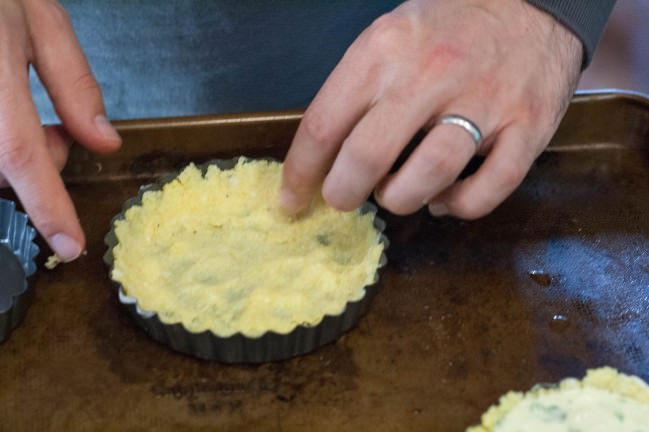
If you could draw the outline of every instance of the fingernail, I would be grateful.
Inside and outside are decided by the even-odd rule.
[[[448,214],[449,213],[448,209],[446,205],[442,203],[430,203],[428,207],[430,213],[434,216],[443,216]]]
[[[74,260],[80,256],[82,252],[82,249],[80,244],[67,235],[62,233],[58,233],[49,238],[49,243],[53,250],[63,262],[69,262]]]
[[[121,141],[121,138],[117,132],[112,125],[104,115],[99,115],[95,117],[95,124],[101,135],[110,140],[116,140]]]

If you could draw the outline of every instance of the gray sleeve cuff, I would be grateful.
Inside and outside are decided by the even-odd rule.
[[[560,22],[571,30],[579,37],[583,44],[584,48],[584,55],[582,65],[582,69],[586,68],[590,62],[596,47],[602,35],[609,16],[612,10],[616,0],[526,0],[531,4],[545,11],[554,17]]]

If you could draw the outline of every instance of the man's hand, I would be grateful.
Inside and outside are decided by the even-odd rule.
[[[292,214],[308,208],[313,195],[321,185],[324,198],[330,205],[341,210],[351,210],[361,205],[374,190],[378,203],[395,214],[410,214],[426,204],[433,215],[448,214],[467,219],[477,218],[490,212],[520,184],[535,159],[548,144],[566,110],[578,80],[582,58],[582,46],[577,37],[550,16],[521,0],[410,0],[377,20],[357,38],[307,109],[285,160],[281,196],[282,206]],[[476,151],[475,143],[467,131],[456,125],[435,125],[435,119],[444,114],[458,114],[472,120],[481,130],[485,140],[477,152],[487,157],[477,172],[463,181],[457,178]],[[425,138],[396,173],[388,174],[391,167],[409,141],[422,128],[429,130]]]
[[[78,257],[85,247],[85,238],[72,202],[59,175],[59,171],[65,163],[68,151],[67,135],[61,127],[43,128],[31,98],[27,65],[33,64],[50,97],[67,133],[77,141],[94,151],[107,152],[116,150],[122,141],[106,118],[100,90],[77,40],[67,14],[55,0],[1,0],[0,5],[0,181],[11,185],[37,228],[56,254],[64,261],[71,261]]]

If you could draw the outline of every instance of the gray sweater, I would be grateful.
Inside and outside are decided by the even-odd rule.
[[[109,117],[117,119],[302,108],[306,106],[355,37],[377,17],[398,5],[401,0],[320,0],[316,1],[220,0],[109,0],[59,0],[69,11],[81,44],[102,87]],[[535,5],[551,13],[578,35],[585,44],[584,66],[589,62],[614,0],[529,0]],[[44,123],[58,122],[46,93],[32,71],[31,78],[32,93]]]
[[[595,49],[602,35],[605,26],[616,0],[526,0],[530,3],[547,12],[556,18],[560,22],[573,31],[581,40],[584,46],[584,55],[582,67],[584,68],[590,63]]]

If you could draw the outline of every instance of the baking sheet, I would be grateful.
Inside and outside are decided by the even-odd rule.
[[[432,218],[424,212],[401,218],[382,212],[391,244],[379,294],[360,325],[337,342],[300,358],[255,366],[234,366],[199,360],[172,352],[149,338],[120,306],[101,258],[110,219],[143,182],[187,163],[239,155],[283,157],[300,117],[297,112],[119,122],[125,148],[111,157],[90,155],[76,147],[64,174],[88,237],[88,254],[75,262],[47,272],[41,265],[49,252],[42,242],[33,303],[23,323],[0,348],[0,430],[22,431],[95,430],[280,430],[425,430],[460,431],[479,420],[480,414],[504,392],[583,374],[586,368],[608,365],[649,380],[649,101],[639,95],[610,93],[577,95],[551,146],[538,160],[521,188],[490,216],[473,222]],[[16,198],[6,189],[1,196]]]

